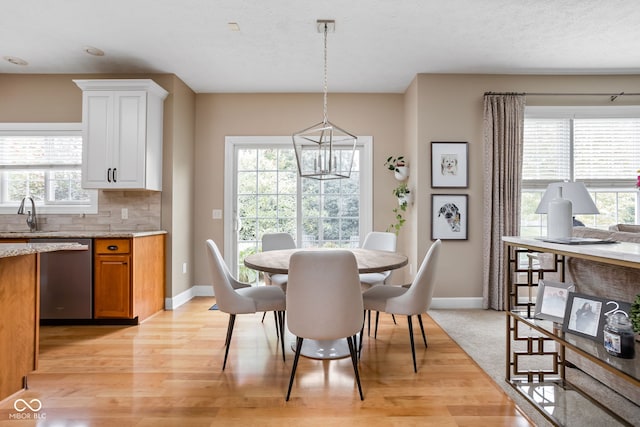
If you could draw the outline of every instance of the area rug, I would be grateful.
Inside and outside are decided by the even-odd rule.
[[[518,405],[530,418],[538,426],[552,426],[533,405],[511,387],[505,380],[506,339],[505,332],[506,324],[505,313],[492,310],[470,309],[442,310],[433,309],[428,311],[428,315],[490,376]],[[628,419],[634,419],[634,416],[640,416],[640,409],[630,401],[614,393],[600,383],[576,369],[569,369],[566,377],[577,385],[593,394],[597,400],[606,401],[614,408],[617,413]],[[573,408],[570,425],[580,426],[597,425],[601,427],[622,425],[615,422],[604,421],[595,415],[590,405]]]

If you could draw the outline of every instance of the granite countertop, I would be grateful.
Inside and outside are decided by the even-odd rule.
[[[68,243],[0,243],[0,258],[4,258],[16,256],[32,254],[44,252],[49,252],[65,250],[88,250],[88,246],[73,242]]]
[[[0,239],[19,239],[42,238],[131,238],[148,236],[162,234],[166,234],[167,232],[163,230],[159,230],[155,231],[58,231],[54,232],[40,231],[31,232],[27,231],[12,232],[4,231],[0,231]]]

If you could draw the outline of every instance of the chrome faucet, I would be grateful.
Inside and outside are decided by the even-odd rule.
[[[26,221],[28,225],[31,232],[37,231],[37,223],[36,210],[35,203],[32,197],[24,197],[22,200],[19,208],[17,214],[24,215],[24,208],[25,200],[28,199],[30,200],[32,206],[32,210],[27,212],[27,217]]]

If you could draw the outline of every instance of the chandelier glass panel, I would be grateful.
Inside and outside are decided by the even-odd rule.
[[[292,137],[299,173],[301,177],[323,180],[345,178],[350,177],[357,141],[357,137],[332,123],[328,120],[327,107],[327,34],[330,28],[335,28],[335,22],[331,20],[317,20],[318,31],[324,32],[324,64],[323,103],[323,121],[296,133]]]

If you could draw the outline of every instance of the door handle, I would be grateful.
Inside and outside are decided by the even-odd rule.
[[[111,182],[111,175],[110,177],[111,172],[111,168],[108,168],[107,173],[107,180],[110,184]]]
[[[116,174],[117,168],[113,168],[113,171],[112,176],[114,184],[116,181],[117,183]]]

